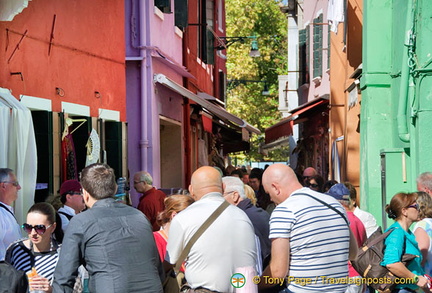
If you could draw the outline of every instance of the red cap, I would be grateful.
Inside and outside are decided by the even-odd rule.
[[[62,183],[60,190],[60,195],[63,195],[67,193],[74,192],[81,192],[81,184],[76,180],[68,180]]]

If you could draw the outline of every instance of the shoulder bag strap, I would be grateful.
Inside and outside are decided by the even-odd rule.
[[[12,215],[15,219],[16,221],[16,218],[14,214],[3,204],[0,202],[0,207],[3,208]]]
[[[347,221],[346,217],[343,215],[344,214],[332,206],[321,200],[309,194],[305,193],[296,193],[294,194],[305,195],[314,199],[324,205],[328,207],[340,215],[344,220],[349,227],[348,219]]]
[[[178,272],[183,262],[189,254],[190,250],[194,244],[198,239],[205,231],[218,217],[230,204],[225,199],[224,201],[210,216],[200,227],[194,234],[188,242],[180,255],[180,256],[175,266],[175,272]]]

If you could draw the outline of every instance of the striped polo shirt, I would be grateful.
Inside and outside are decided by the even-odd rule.
[[[51,281],[53,277],[53,275],[58,259],[59,253],[59,249],[42,253],[38,252],[33,252],[24,245],[23,241],[18,241],[11,245],[8,249],[6,256],[6,261],[12,265],[18,270],[24,271],[27,273],[29,273],[34,265],[38,274],[39,275],[44,277]]]
[[[348,276],[349,229],[346,223],[338,213],[326,206],[302,193],[307,193],[338,209],[346,216],[345,210],[340,203],[330,196],[313,191],[308,188],[302,188],[293,193],[290,197],[276,207],[272,214],[270,221],[270,239],[277,238],[290,238],[290,250],[289,279],[288,289],[294,292],[344,292],[347,286]]]

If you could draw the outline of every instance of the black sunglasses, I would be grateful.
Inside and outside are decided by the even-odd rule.
[[[26,223],[25,222],[22,226],[23,230],[27,233],[30,234],[33,229],[35,229],[36,233],[40,235],[43,235],[46,231],[46,229],[52,226],[52,224],[46,227],[45,225],[35,225],[33,226]]]
[[[316,188],[320,185],[316,184],[309,184],[308,187],[311,187]]]

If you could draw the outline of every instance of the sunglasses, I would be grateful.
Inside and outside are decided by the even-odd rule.
[[[420,207],[418,203],[415,203],[407,207],[410,208],[415,208],[418,212],[420,209]]]
[[[33,229],[35,230],[37,234],[42,235],[47,231],[45,230],[49,228],[53,225],[52,224],[46,227],[45,225],[35,225],[33,226],[26,223],[25,222],[22,226],[23,230],[27,233],[30,234]]]
[[[311,187],[316,188],[320,185],[316,184],[309,184],[308,187]]]

